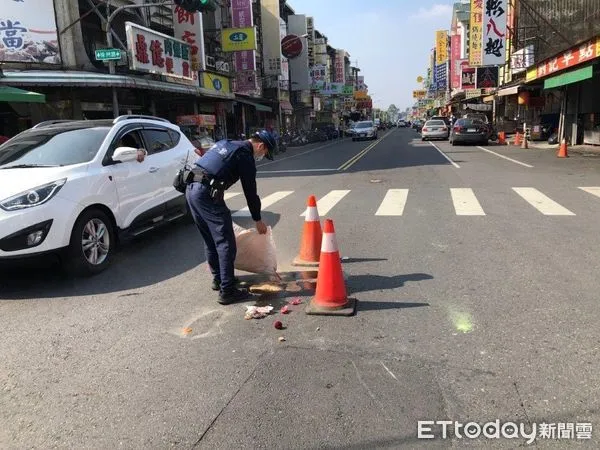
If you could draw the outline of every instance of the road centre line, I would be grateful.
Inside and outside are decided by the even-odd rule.
[[[443,156],[456,168],[460,168],[460,166],[456,163],[447,155],[434,144],[433,142],[429,141],[430,145],[432,146]]]
[[[377,140],[371,144],[366,148],[358,154],[351,158],[343,164],[342,164],[338,170],[347,170],[365,155],[373,148],[382,141],[389,136],[393,132],[388,132],[381,138]]]
[[[340,143],[339,141],[336,141],[314,148],[298,154],[285,157],[276,159],[259,165],[257,165],[257,168],[263,167],[272,164],[276,163],[293,158],[307,154],[335,144]],[[345,142],[345,139],[342,139],[341,142]]]
[[[531,168],[535,167],[534,166],[521,162],[498,153],[488,149],[478,146],[479,149],[487,152],[499,157],[517,164],[519,164],[525,167]]]

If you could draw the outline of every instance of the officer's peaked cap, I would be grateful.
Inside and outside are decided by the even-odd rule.
[[[275,138],[269,131],[263,129],[263,130],[259,131],[255,133],[255,137],[261,140],[266,146],[268,151],[265,156],[268,159],[273,160],[273,154],[275,149],[277,145]]]

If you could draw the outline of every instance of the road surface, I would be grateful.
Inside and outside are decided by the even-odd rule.
[[[553,152],[493,146],[451,147],[447,142],[425,143],[409,128],[380,133],[378,141],[341,141],[293,149],[259,166],[259,190],[265,206],[264,220],[272,226],[286,292],[256,298],[258,304],[272,304],[276,310],[295,296],[304,301],[289,314],[244,321],[245,306],[255,302],[220,307],[212,290],[199,235],[192,225],[178,224],[137,240],[121,250],[109,271],[90,279],[71,280],[53,266],[5,270],[0,276],[0,448],[282,448],[400,448],[461,446],[514,448],[525,444],[526,439],[441,438],[441,427],[435,428],[436,440],[418,440],[418,421],[514,422],[530,428],[536,424],[574,424],[572,440],[536,439],[537,446],[563,448],[577,444],[598,448],[597,428],[586,441],[586,422],[600,428],[600,332],[599,283],[600,159],[580,156],[557,160]],[[320,217],[334,219],[349,294],[358,299],[358,312],[354,317],[307,316],[303,311],[315,288],[290,264],[298,251],[306,199],[311,193],[318,197]],[[251,226],[239,185],[232,188],[228,202],[240,226]],[[272,323],[282,317],[286,329],[277,331]],[[248,283],[261,282],[256,277],[239,274]],[[563,437],[569,436],[569,425],[563,425]]]

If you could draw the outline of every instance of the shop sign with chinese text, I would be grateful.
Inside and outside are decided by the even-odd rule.
[[[222,31],[222,48],[223,52],[232,52],[252,50],[256,50],[257,48],[255,27],[247,27],[245,28],[224,28]]]
[[[508,10],[507,0],[486,0],[484,7],[482,33],[483,31],[482,52],[482,66],[504,65],[506,62],[506,46],[507,24],[507,8]]]
[[[529,45],[524,48],[517,51],[511,56],[511,69],[513,74],[517,74],[522,72],[526,70],[534,64],[534,45]]]
[[[253,27],[253,21],[252,0],[231,0],[231,6],[232,26],[238,28],[244,28]],[[243,71],[253,71],[256,69],[255,50],[245,50],[234,53],[234,65],[236,72]],[[242,88],[242,85],[236,81],[236,90],[239,92],[243,92],[247,90],[252,90],[256,89],[256,76],[251,88],[247,82],[245,85],[246,87]]]
[[[472,90],[476,88],[476,68],[470,67],[463,67],[461,75],[461,88],[464,90]]]
[[[194,84],[199,87],[199,81],[198,72],[206,70],[204,43],[204,37],[202,17],[201,13],[191,13],[176,5],[173,5],[173,21],[174,37],[190,46],[191,64],[191,68]]]
[[[483,19],[483,6],[484,0],[471,0],[470,18],[469,59],[470,66],[480,66],[482,63]]]
[[[193,71],[191,65],[191,49],[189,45],[172,37],[127,21],[126,28],[128,47],[131,54],[130,60],[130,68],[134,70],[189,80],[194,80]]]
[[[203,87],[207,89],[212,90],[219,92],[226,93],[230,93],[231,91],[229,83],[229,79],[226,77],[207,72],[202,72],[203,80]]]
[[[451,74],[450,78],[451,84],[451,89],[460,88],[460,70],[461,42],[461,37],[457,30],[453,28],[451,38],[450,67]]]
[[[446,30],[440,30],[436,32],[436,64],[439,65],[444,64],[448,59],[448,34]]]
[[[49,0],[2,0],[2,5],[0,9],[0,62],[23,62],[37,64],[41,63],[48,64],[60,64],[61,60],[53,2]]]
[[[541,63],[527,72],[526,80],[531,81],[536,79],[545,77],[559,71],[573,67],[600,57],[600,36],[579,46],[575,47]]]

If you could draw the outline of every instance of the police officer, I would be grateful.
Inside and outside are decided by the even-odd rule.
[[[257,193],[256,178],[257,169],[255,163],[265,157],[272,160],[276,142],[272,134],[265,130],[261,130],[245,141],[222,140],[218,142],[195,162],[193,182],[188,185],[186,195],[191,213],[205,243],[205,252],[213,277],[212,289],[220,291],[218,302],[224,305],[249,298],[249,294],[237,288],[234,276],[234,263],[236,256],[236,243],[231,213],[224,201],[224,192],[240,180],[251,215],[260,234],[267,233],[267,227],[261,217],[261,202]]]

